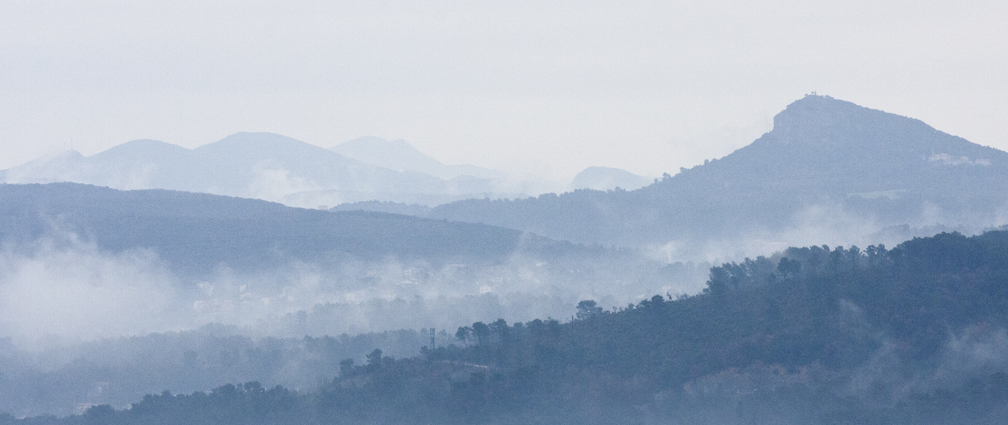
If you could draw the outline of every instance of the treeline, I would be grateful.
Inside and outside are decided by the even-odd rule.
[[[225,382],[259,381],[268,386],[280,385],[303,391],[314,391],[338,375],[340,362],[348,358],[363,360],[366,354],[377,347],[394,356],[413,356],[431,340],[427,330],[403,330],[351,335],[293,338],[252,338],[239,334],[240,329],[209,325],[194,331],[161,333],[88,342],[78,346],[34,351],[18,349],[8,342],[0,338],[0,411],[19,416],[50,414],[66,416],[90,404],[107,404],[121,408],[129,405],[151,391],[189,392],[214,388]],[[436,340],[442,343],[451,341],[451,336],[442,330]]]
[[[883,246],[832,248],[826,246],[788,249],[779,261],[759,258],[713,268],[705,292],[689,297],[656,296],[636,304],[606,310],[590,300],[580,303],[575,321],[535,320],[527,323],[481,322],[458,329],[455,344],[425,350],[421,356],[397,360],[374,349],[363,364],[343,360],[338,377],[311,393],[294,393],[282,388],[264,389],[256,383],[221,387],[208,394],[148,396],[125,411],[96,406],[83,415],[63,419],[35,418],[22,423],[689,423],[1005,423],[1008,414],[1008,252],[1008,232],[996,231],[973,237],[950,233],[909,241],[889,251]]]

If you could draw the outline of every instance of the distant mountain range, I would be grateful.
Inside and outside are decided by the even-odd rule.
[[[363,202],[389,202],[433,206],[464,199],[521,197],[540,192],[550,184],[509,176],[501,171],[470,165],[447,165],[417,150],[401,139],[391,141],[376,137],[362,137],[325,149],[287,137],[270,133],[237,133],[214,143],[190,149],[154,140],[135,140],[87,157],[73,150],[0,171],[0,182],[15,184],[67,182],[90,184],[124,190],[143,189],[164,189],[261,199],[298,207],[314,208]],[[638,188],[648,180],[621,170],[599,167],[591,167],[575,177],[574,188],[611,189],[615,187]]]
[[[239,133],[192,150],[153,140],[138,140],[126,143],[89,157],[70,151],[54,157],[44,158],[0,172],[0,181],[11,183],[77,182],[119,189],[165,189],[262,199],[303,207],[331,206],[342,203],[372,200],[405,202],[433,205],[474,196],[485,197],[494,190],[494,171],[471,166],[446,166],[420,153],[402,141],[389,142],[374,138],[352,141],[328,150],[284,136],[268,133]],[[367,152],[379,152],[392,144],[400,150],[388,153],[393,169],[371,164]],[[336,152],[342,149],[366,160],[360,161]],[[409,167],[412,160],[418,165]]]
[[[991,226],[1003,224],[1008,206],[1008,153],[938,131],[918,120],[874,110],[826,96],[809,95],[793,103],[774,118],[774,128],[751,144],[726,156],[686,170],[638,190],[605,192],[584,190],[509,201],[470,199],[439,206],[426,213],[428,217],[488,224],[529,231],[554,238],[580,242],[633,246],[650,245],[687,246],[710,240],[735,241],[745,238],[787,238],[777,235],[832,227],[832,231],[871,232],[890,226]],[[791,245],[805,241],[784,240]]]

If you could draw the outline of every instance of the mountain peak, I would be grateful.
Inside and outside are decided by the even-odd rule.
[[[937,130],[919,120],[864,107],[828,96],[809,95],[790,104],[774,117],[774,129],[759,139],[708,166],[701,166],[692,176],[705,176],[709,185],[763,185],[805,187],[829,187],[837,193],[853,193],[910,189],[925,191],[928,184],[937,187],[943,180],[935,173],[944,173],[946,182],[951,174],[960,173],[963,179],[983,170],[966,166],[983,167],[1008,163],[1008,153],[978,145]],[[678,185],[682,183],[670,182],[666,185]]]
[[[308,145],[307,143],[285,136],[274,133],[266,132],[239,132],[225,137],[222,139],[212,143],[198,147],[197,150],[221,146],[253,146],[258,147],[262,146],[297,145]]]
[[[832,229],[838,223],[848,223],[875,231],[885,226],[917,223],[976,226],[1003,225],[1003,205],[1008,204],[1008,154],[938,131],[919,120],[863,107],[827,96],[809,95],[790,104],[774,118],[774,129],[725,157],[689,169],[637,191],[622,193],[573,192],[542,200],[520,200],[511,202],[469,201],[439,206],[431,211],[430,217],[499,225],[581,243],[674,245],[693,238],[764,238],[780,229],[798,235],[818,226],[838,235],[853,234],[847,224]]]
[[[811,127],[829,127],[856,119],[860,115],[864,115],[866,111],[874,111],[849,102],[836,99],[829,96],[813,95],[807,95],[801,99],[794,101],[774,117],[773,131],[778,134],[789,135],[796,131],[806,130]]]
[[[218,141],[198,147],[193,151],[207,158],[216,158],[223,160],[245,162],[252,164],[264,161],[272,161],[278,163],[282,163],[295,158],[321,158],[335,156],[344,161],[347,160],[322,148],[290,137],[268,132],[242,132],[230,135]]]
[[[124,156],[136,157],[134,156],[148,157],[162,155],[183,155],[189,152],[190,150],[180,146],[156,140],[148,139],[141,139],[131,141],[121,144],[95,155],[100,158],[109,157],[113,157],[122,160]]]
[[[936,130],[919,120],[864,107],[828,96],[810,94],[792,103],[774,117],[774,126],[771,134],[778,143],[786,145],[794,143],[820,145],[825,144],[862,144],[871,141],[877,142],[895,139],[904,139],[907,134],[922,135],[936,132]]]

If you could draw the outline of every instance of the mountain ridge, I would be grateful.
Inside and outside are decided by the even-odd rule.
[[[380,259],[389,256],[406,259],[419,258],[434,262],[463,258],[473,261],[501,261],[517,247],[523,232],[496,227],[374,212],[333,212],[288,207],[281,204],[253,199],[158,189],[126,191],[74,183],[0,185],[0,243],[19,245],[32,242],[56,232],[70,232],[102,249],[115,252],[128,249],[154,249],[165,261],[185,274],[207,274],[222,264],[235,269],[262,270],[292,261],[319,262],[339,261],[345,258]],[[53,229],[55,219],[59,226]]]
[[[808,223],[800,222],[811,208],[833,210],[878,228],[902,224],[997,225],[1001,209],[1008,208],[1008,195],[1001,189],[1008,186],[1008,153],[977,145],[939,131],[921,121],[863,107],[826,96],[809,95],[794,102],[774,117],[774,129],[727,156],[687,169],[637,190],[605,192],[583,190],[508,201],[467,200],[435,207],[427,216],[459,221],[478,222],[535,232],[550,237],[578,242],[631,246],[694,243],[713,240],[731,241],[747,235],[762,239]],[[803,241],[784,241],[795,245]]]
[[[358,161],[335,152],[288,137],[272,133],[243,132],[233,134],[215,142],[191,149],[155,140],[144,139],[127,142],[91,156],[69,153],[41,159],[0,172],[0,178],[7,183],[47,183],[63,181],[97,185],[120,189],[165,189],[262,199],[302,207],[312,207],[370,200],[420,202],[457,200],[469,194],[483,194],[492,190],[488,180],[461,176],[450,180],[415,171],[396,171]]]

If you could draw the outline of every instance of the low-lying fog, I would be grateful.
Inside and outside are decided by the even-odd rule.
[[[932,223],[884,228],[836,208],[814,207],[797,216],[794,224],[781,232],[756,231],[732,241],[675,241],[635,250],[611,249],[591,258],[563,257],[548,262],[518,252],[499,265],[450,264],[437,266],[421,261],[404,262],[392,257],[377,262],[347,261],[324,267],[312,263],[292,262],[272,270],[252,272],[232,270],[223,264],[207,276],[180,278],[153,250],[135,249],[118,252],[102,251],[75,234],[57,230],[29,244],[5,244],[0,250],[0,336],[9,337],[20,346],[29,347],[151,333],[194,329],[209,323],[231,326],[250,336],[298,337],[362,333],[408,328],[431,327],[450,330],[477,321],[491,321],[501,317],[510,322],[552,317],[563,320],[573,315],[578,300],[593,299],[606,308],[621,306],[660,294],[695,294],[704,288],[709,268],[720,263],[773,255],[789,246],[897,244],[910,238],[948,231],[976,234],[984,228],[948,227]]]
[[[253,273],[234,271],[222,265],[209,275],[195,279],[178,277],[152,250],[134,249],[118,252],[105,252],[71,234],[60,234],[41,239],[29,245],[6,245],[0,252],[0,335],[9,337],[20,346],[29,347],[151,333],[193,329],[209,323],[228,325],[254,336],[296,337],[357,333],[432,326],[441,329],[500,318],[513,322],[548,317],[563,319],[573,315],[578,300],[594,299],[609,307],[625,305],[656,293],[693,293],[700,290],[710,264],[671,264],[639,258],[635,264],[617,258],[610,264],[564,261],[553,263],[513,255],[505,263],[486,266],[452,264],[436,267],[421,261],[406,263],[390,258],[380,262],[346,261],[332,268],[297,261],[273,270]]]
[[[429,343],[428,329],[435,328],[439,345],[453,343],[454,329],[478,321],[488,322],[501,318],[511,323],[539,318],[570,319],[579,300],[593,299],[606,308],[622,307],[657,294],[674,296],[701,292],[712,265],[762,255],[770,257],[788,246],[896,244],[909,238],[954,230],[969,234],[983,229],[949,228],[932,223],[884,228],[828,208],[810,208],[786,231],[754,233],[735,241],[676,242],[635,250],[608,249],[605,258],[569,258],[547,261],[516,253],[503,263],[491,265],[451,264],[436,266],[421,261],[405,262],[390,257],[378,262],[345,261],[333,267],[297,262],[255,273],[233,270],[223,265],[207,276],[181,277],[152,250],[103,251],[74,234],[56,231],[29,244],[5,244],[0,251],[0,364],[4,367],[0,382],[0,410],[19,415],[68,414],[98,402],[123,407],[148,393],[204,391],[226,382],[253,381],[310,390],[323,378],[338,375],[338,361],[347,358],[361,359],[376,347],[393,356],[413,356]],[[36,397],[17,389],[50,388]],[[51,382],[68,381],[56,391]]]

